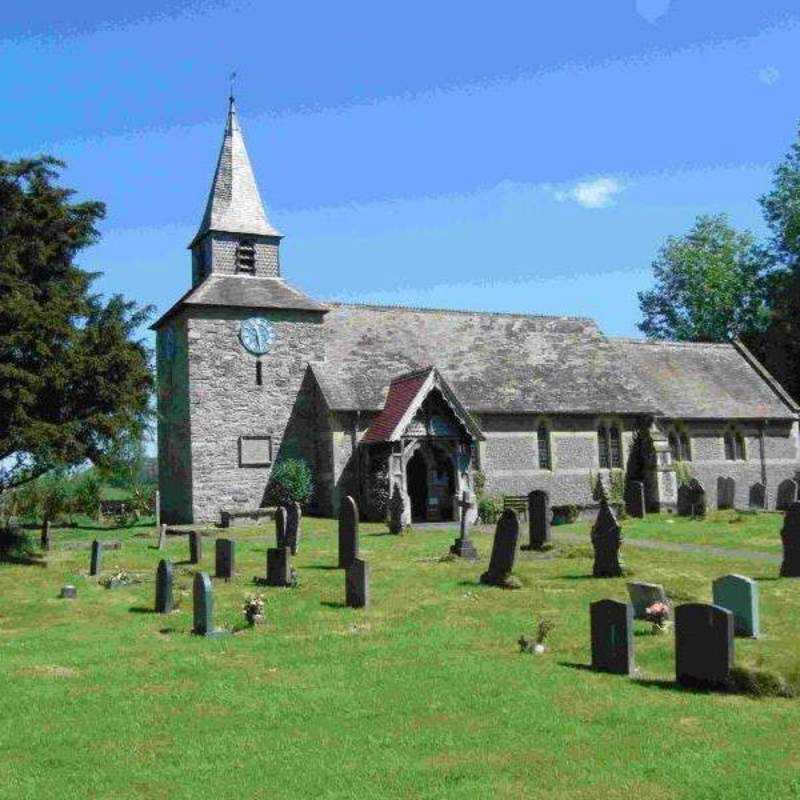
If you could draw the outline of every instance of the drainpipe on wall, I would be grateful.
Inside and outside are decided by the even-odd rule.
[[[765,508],[768,507],[768,494],[767,473],[766,464],[765,441],[765,433],[764,433],[767,422],[763,420],[759,428],[759,444],[761,467],[761,473],[762,483],[765,488]]]

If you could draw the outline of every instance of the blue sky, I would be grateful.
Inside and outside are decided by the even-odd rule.
[[[737,225],[763,231],[757,197],[768,189],[772,171],[793,140],[800,117],[800,11],[792,1],[664,0],[460,3],[366,3],[162,2],[12,5],[0,21],[1,154],[5,159],[47,151],[68,161],[65,182],[109,204],[101,243],[82,256],[82,264],[105,272],[99,286],[166,309],[189,287],[188,244],[200,219],[222,134],[230,70],[238,70],[237,98],[248,147],[271,219],[284,233],[284,277],[319,298],[593,316],[609,334],[635,335],[639,315],[635,292],[650,285],[649,265],[665,236],[686,230],[698,213],[726,211]]]

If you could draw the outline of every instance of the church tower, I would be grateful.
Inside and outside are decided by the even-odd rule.
[[[211,274],[239,274],[263,277],[280,277],[279,247],[282,236],[271,224],[265,212],[244,142],[233,96],[231,96],[225,130],[216,168],[203,217],[198,231],[189,247],[192,254],[192,286],[196,287]]]

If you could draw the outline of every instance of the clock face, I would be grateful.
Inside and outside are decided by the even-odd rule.
[[[255,355],[262,355],[268,352],[275,336],[274,330],[272,324],[264,318],[254,317],[242,321],[240,328],[240,339],[244,347],[251,353]]]

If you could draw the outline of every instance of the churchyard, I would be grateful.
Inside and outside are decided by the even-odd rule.
[[[358,547],[338,538],[336,520],[303,518],[291,563],[297,585],[279,588],[265,584],[268,553],[292,553],[284,524],[210,531],[206,536],[169,535],[159,550],[159,531],[146,525],[115,530],[53,531],[53,549],[30,564],[1,564],[0,650],[6,681],[2,697],[0,795],[9,797],[178,798],[414,797],[661,798],[794,798],[800,794],[799,699],[682,689],[675,683],[675,629],[657,634],[651,621],[625,619],[629,581],[663,585],[670,602],[687,610],[731,589],[712,582],[731,573],[756,579],[759,593],[760,638],[735,638],[734,664],[782,676],[795,689],[800,688],[800,579],[779,578],[780,560],[637,548],[636,539],[722,544],[726,533],[739,549],[780,553],[782,515],[724,512],[702,521],[659,515],[623,520],[622,577],[595,578],[589,522],[554,527],[550,550],[526,550],[528,526],[520,520],[512,590],[506,588],[503,553],[490,559],[494,531],[477,528],[467,535],[478,554],[477,562],[449,553],[464,548],[458,529],[438,528],[391,536],[386,525],[360,523]],[[609,618],[627,629],[633,676],[591,670],[620,655],[620,638],[607,635],[593,654],[590,645],[590,603],[618,601],[593,608],[592,623],[605,636]],[[192,635],[194,582],[210,584],[213,602],[208,637]],[[156,614],[156,569],[162,559],[172,563],[172,613]],[[247,626],[242,605],[250,595],[263,596],[263,624]],[[521,652],[520,639],[534,641],[542,620],[552,625],[543,653]],[[119,549],[102,548],[96,577],[90,577],[91,544],[92,539],[120,542]],[[367,577],[367,607],[347,608],[348,595]],[[63,584],[75,586],[75,599],[57,597]],[[340,569],[341,559],[361,562],[361,571]],[[695,635],[685,651],[691,663],[699,645]]]

